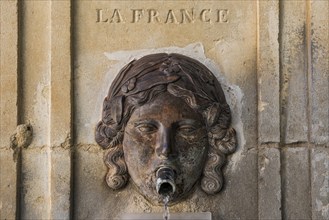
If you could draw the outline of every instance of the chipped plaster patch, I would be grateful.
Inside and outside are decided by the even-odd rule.
[[[10,138],[10,146],[14,151],[13,158],[16,163],[18,155],[19,151],[23,148],[27,148],[31,143],[33,138],[33,130],[31,125],[29,124],[20,124],[22,125],[18,125],[16,129]]]

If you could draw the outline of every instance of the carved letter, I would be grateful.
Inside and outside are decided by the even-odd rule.
[[[144,13],[144,10],[142,9],[132,9],[133,13],[133,18],[132,23],[137,23],[142,17]]]
[[[208,9],[203,9],[200,14],[200,20],[204,22],[210,22],[211,21],[210,18],[208,18],[206,14],[210,12],[212,10]]]
[[[158,16],[159,16],[159,12],[157,10],[153,9],[149,9],[148,12],[149,10],[149,18],[148,23],[154,23],[156,20],[156,22],[160,22],[160,20]]]
[[[101,9],[96,9],[97,12],[97,16],[96,23],[103,22],[108,22],[108,19],[104,20],[103,19],[103,10]]]
[[[182,9],[180,10],[182,15],[182,19],[181,23],[185,23],[183,22],[188,21],[190,23],[194,23],[195,19],[194,14],[194,10],[193,7],[191,13],[189,13],[186,9]]]
[[[167,16],[165,23],[169,23],[167,22],[173,23],[177,23],[177,20],[175,15],[173,11],[174,10],[169,10]]]
[[[110,23],[120,23],[124,20],[123,19],[120,13],[120,9],[114,9],[113,14],[111,18]]]
[[[229,10],[225,9],[219,9],[218,11],[218,15],[217,22],[222,23],[228,23],[228,16]]]

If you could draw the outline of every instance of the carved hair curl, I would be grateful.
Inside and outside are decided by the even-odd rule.
[[[205,120],[208,133],[208,138],[210,146],[201,182],[201,187],[207,194],[215,194],[221,190],[223,183],[223,177],[221,169],[225,165],[226,155],[233,153],[236,148],[236,134],[234,129],[230,127],[231,121],[231,113],[222,89],[219,83],[212,73],[202,64],[195,60],[185,56],[177,54],[163,54],[153,54],[131,62],[121,70],[112,84],[108,94],[104,101],[103,108],[102,119],[98,124],[96,128],[95,138],[97,143],[104,148],[109,149],[104,158],[104,162],[109,168],[106,180],[109,186],[114,189],[122,188],[128,181],[129,177],[127,167],[124,160],[122,145],[124,129],[134,109],[152,100],[158,95],[162,93],[167,92],[185,101],[189,106],[202,114]]]

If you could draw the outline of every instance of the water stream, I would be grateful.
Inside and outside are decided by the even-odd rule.
[[[169,220],[170,215],[169,211],[169,207],[168,207],[170,196],[168,195],[166,196],[165,197],[163,201],[164,203],[164,210],[163,219],[165,220]]]

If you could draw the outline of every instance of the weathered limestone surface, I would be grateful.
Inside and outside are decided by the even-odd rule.
[[[69,1],[45,1],[41,2],[33,1],[20,2],[12,1],[1,1],[1,43],[1,168],[5,171],[1,173],[1,219],[25,218],[36,219],[66,219],[70,219],[71,173],[71,130],[72,124],[71,85],[71,9]],[[19,123],[29,124],[33,133],[32,143],[24,144],[18,144],[10,139]],[[20,185],[17,191],[16,185]]]
[[[66,142],[70,142],[72,117],[71,110],[72,106],[71,97],[72,96],[71,92],[72,88],[71,83],[71,29],[71,5],[69,1],[52,1],[51,6],[51,60],[50,69],[51,73],[50,86],[50,103],[51,101],[50,110],[50,143],[51,147],[56,147],[62,145]],[[70,146],[61,146],[67,148]]]
[[[20,212],[21,216],[25,219],[34,219],[36,218],[45,219],[49,218],[50,204],[50,196],[49,189],[50,183],[48,174],[49,174],[51,169],[48,160],[50,156],[49,152],[45,147],[41,150],[35,148],[31,149],[23,149],[22,154],[22,168],[21,179],[23,188],[21,189],[20,196],[21,208]]]
[[[278,144],[274,144],[276,145],[271,147],[267,146],[262,146],[259,152],[259,158],[258,162],[259,170],[258,178],[259,190],[259,219],[281,219],[281,178],[280,173],[281,167],[280,156],[280,152],[278,148]]]
[[[72,176],[72,162],[71,158],[72,154],[72,124],[73,120],[72,109],[72,76],[71,72],[72,68],[71,63],[71,1],[51,1],[51,61],[50,68],[51,72],[50,85],[50,129],[50,133],[49,142],[51,158],[49,163],[51,164],[50,188],[51,204],[49,219],[70,219],[71,213],[71,197],[74,192],[71,192]]]
[[[10,137],[15,130],[18,122],[17,95],[18,57],[18,24],[17,1],[1,1],[0,4],[0,76],[0,127],[0,219],[14,219],[16,216],[16,202],[17,166],[13,156],[14,152],[10,147]]]
[[[51,47],[50,35],[49,31],[51,22],[49,13],[51,8],[51,3],[48,1],[25,1],[20,4],[20,9],[25,18],[21,20],[22,29],[21,34],[21,58],[25,62],[20,62],[21,73],[21,90],[24,101],[22,103],[22,120],[26,123],[30,123],[33,129],[33,137],[31,145],[26,149],[22,149],[21,183],[22,187],[20,191],[20,218],[29,219],[35,219],[40,218],[44,219],[49,218],[50,208],[51,203],[50,198],[50,170],[51,172],[49,141],[49,130],[50,126],[49,121],[50,99],[49,101],[50,91],[50,69],[49,67],[51,59],[50,51]]]
[[[311,169],[312,201],[312,219],[329,219],[329,148],[316,148],[311,151]]]
[[[109,68],[116,63],[107,59],[104,53],[124,50],[128,51],[176,46],[184,47],[192,43],[201,42],[208,57],[216,62],[225,77],[233,84],[238,84],[243,91],[248,90],[249,95],[244,97],[245,108],[243,108],[244,114],[254,114],[257,110],[255,106],[257,101],[256,78],[256,24],[256,2],[248,2],[242,1],[235,5],[231,5],[225,1],[218,4],[214,1],[199,3],[187,1],[169,1],[164,5],[160,4],[155,1],[132,1],[128,2],[114,1],[110,3],[101,1],[78,1],[73,5],[76,10],[74,17],[75,43],[75,58],[74,83],[76,102],[80,110],[76,112],[77,132],[77,143],[94,143],[94,134],[89,131],[94,127],[100,116],[100,107],[111,82],[117,73],[107,74]],[[191,8],[194,8],[195,20],[192,24],[186,19],[182,22],[180,9],[186,9],[191,15]],[[228,9],[227,22],[218,23],[216,17],[217,9]],[[120,9],[124,21],[117,23],[110,23],[114,9]],[[256,130],[255,117],[244,117],[245,122],[249,132]],[[157,9],[160,21],[148,22],[149,9]],[[200,21],[200,14],[202,10],[212,8],[212,13],[207,13],[207,17],[213,19],[208,22]],[[133,18],[134,13],[132,9],[141,9],[143,15],[138,21]],[[174,11],[176,19],[169,19],[165,24],[169,9]],[[97,12],[102,8],[103,16],[99,23],[97,19]],[[255,132],[249,139],[253,140],[257,133]],[[145,38],[145,29],[150,30]],[[86,86],[101,89],[86,89]],[[92,113],[93,118],[87,117]],[[240,53],[241,49],[245,52]],[[251,28],[243,28],[249,26]]]
[[[8,149],[0,149],[0,190],[1,195],[0,198],[0,219],[15,219],[16,213],[16,191],[17,177],[16,172],[17,168],[16,164],[13,159],[13,154],[12,150]]]
[[[329,36],[328,32],[329,26],[329,1],[311,1],[311,27],[310,46],[311,54],[310,67],[312,72],[309,80],[310,86],[310,97],[311,101],[310,112],[312,118],[311,123],[311,141],[316,144],[328,144],[329,140],[329,69],[329,64],[328,60],[329,48]]]
[[[51,152],[51,158],[50,162],[51,166],[51,180],[50,185],[51,183],[50,189],[51,189],[50,193],[51,199],[50,197],[51,202],[50,219],[70,219],[71,203],[71,197],[73,193],[71,190],[72,175],[71,152],[67,149],[58,148],[60,149],[53,149]]]
[[[258,11],[259,15],[258,34],[257,57],[258,69],[257,67],[258,79],[258,101],[259,123],[258,131],[259,133],[259,141],[263,143],[270,142],[280,142],[280,110],[279,99],[280,95],[279,88],[280,90],[279,59],[279,43],[278,39],[279,35],[279,1],[259,1]]]
[[[49,13],[51,8],[50,2],[46,1],[37,2],[33,1],[27,1],[22,4],[21,13],[24,15],[22,32],[22,42],[21,59],[25,61],[20,63],[20,67],[22,72],[21,79],[22,83],[21,88],[24,100],[22,103],[23,121],[28,122],[32,125],[34,132],[34,137],[31,146],[37,148],[48,145],[49,131],[50,124],[48,123],[49,117],[49,110],[50,102],[49,98],[50,92],[50,66],[51,56],[50,51],[51,47],[50,34],[50,22],[51,22]]]
[[[243,125],[244,137],[240,146],[238,155],[232,164],[228,163],[227,174],[227,189],[217,196],[209,200],[199,199],[209,205],[205,207],[195,202],[192,210],[188,203],[172,207],[172,212],[189,211],[211,210],[216,218],[238,218],[242,215],[246,218],[257,218],[257,155],[255,149],[257,145],[257,120],[255,116],[257,112],[257,53],[257,1],[242,1],[234,5],[224,1],[219,4],[215,1],[202,2],[180,1],[168,1],[163,6],[155,1],[129,1],[129,9],[126,2],[114,1],[110,4],[103,2],[79,1],[75,3],[76,12],[74,16],[74,23],[76,34],[74,83],[76,103],[75,114],[75,120],[77,132],[76,141],[79,145],[95,144],[93,130],[100,117],[102,102],[109,88],[111,82],[117,73],[113,72],[107,73],[109,68],[115,64],[104,56],[104,52],[129,51],[175,46],[184,47],[192,43],[201,42],[208,57],[215,61],[221,71],[222,76],[227,78],[230,83],[238,85],[244,94],[242,108],[240,112]],[[112,206],[113,212],[105,213],[93,210],[91,204],[94,200],[84,190],[87,186],[77,188],[77,195],[75,207],[77,218],[113,218],[120,212],[139,212],[144,210],[134,203],[126,209],[122,210],[126,203],[125,200],[117,199],[115,204],[121,209]],[[77,160],[75,167],[86,166],[88,154],[79,150],[79,154],[84,155],[84,159]],[[97,184],[99,188],[93,188],[94,197],[108,189],[99,186],[99,183],[93,182],[88,187]],[[223,20],[217,22],[217,10],[227,10],[227,17]],[[185,13],[192,14],[192,7],[195,18],[193,22],[184,17],[181,10],[186,9]],[[155,11],[159,14],[159,19],[150,20],[149,14]],[[98,203],[109,204],[110,200],[106,197],[98,198]],[[79,171],[77,176],[79,183],[89,174],[84,174]],[[207,11],[211,9],[203,19],[201,11]],[[105,174],[106,170],[97,174],[103,179]],[[120,9],[121,18],[113,9]],[[161,209],[148,205],[152,211]],[[243,198],[233,201],[232,198],[240,198],[243,193]],[[168,17],[171,9],[173,14]],[[145,36],[145,29],[149,30]],[[245,172],[251,174],[246,176]],[[256,202],[251,203],[250,199]],[[222,204],[219,208],[218,203]]]
[[[0,15],[1,21],[8,21],[6,22],[1,22],[0,50],[0,54],[1,68],[0,66],[1,85],[0,89],[1,95],[1,110],[0,143],[0,147],[9,147],[9,143],[8,138],[16,128],[17,124],[17,95],[12,95],[17,93],[17,82],[18,68],[17,64],[18,60],[18,53],[17,49],[18,43],[18,39],[17,2],[15,1],[4,1],[6,2],[1,2],[0,9],[1,14]]]
[[[233,123],[238,132],[239,145],[236,153],[229,157],[224,171],[225,187],[218,195],[209,197],[197,188],[188,200],[171,207],[171,212],[190,212],[211,211],[215,219],[329,219],[329,213],[329,147],[329,2],[324,0],[254,1],[143,1],[96,1],[44,1],[32,0],[28,1],[2,0],[0,4],[0,74],[1,78],[0,95],[0,219],[90,219],[103,218],[114,219],[122,213],[162,212],[162,207],[154,207],[138,194],[131,182],[125,190],[115,191],[109,189],[104,180],[107,170],[103,162],[104,151],[94,142],[94,129],[101,116],[101,106],[118,67],[125,60],[159,48],[188,48],[190,56],[196,55],[203,45],[203,54],[217,65],[219,69],[217,76],[225,84],[224,91],[229,103],[233,104]],[[31,126],[31,130],[18,135],[20,126]],[[13,137],[27,137],[15,142]]]
[[[283,188],[283,215],[284,219],[312,219],[311,200],[311,185],[309,181],[310,177],[309,158],[309,150],[305,147],[291,147],[284,149],[282,154],[283,160],[282,168],[283,176],[282,178],[283,182],[282,186]]]
[[[284,124],[283,135],[285,143],[304,142],[308,141],[308,129],[307,106],[307,70],[307,34],[308,28],[306,24],[307,14],[307,1],[284,1],[281,5],[281,30],[280,34],[281,42],[281,98],[282,96],[281,102]]]

